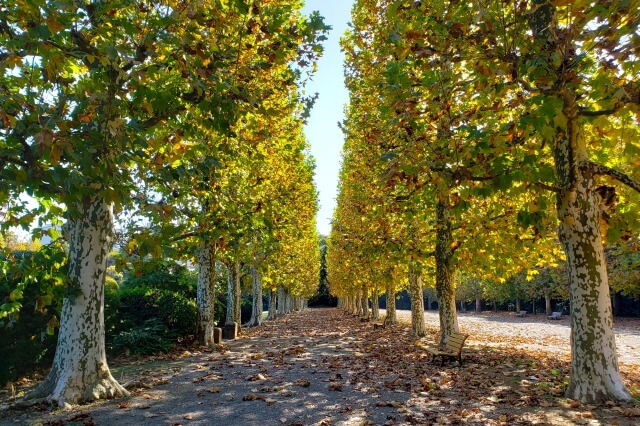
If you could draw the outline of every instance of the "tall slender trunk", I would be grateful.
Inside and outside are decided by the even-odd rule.
[[[293,312],[294,307],[293,306],[293,299],[289,290],[285,290],[285,313],[289,314],[289,313]]]
[[[516,299],[515,308],[516,312],[518,312],[519,313],[521,309],[520,299]]]
[[[277,314],[279,315],[283,315],[286,313],[285,306],[286,298],[285,294],[285,290],[283,286],[279,285],[277,289],[278,294],[277,295]]]
[[[233,317],[239,328],[241,327],[241,304],[242,300],[241,295],[241,264],[239,260],[234,261],[234,287],[235,297],[234,310]]]
[[[198,276],[196,304],[197,306],[196,329],[196,336],[200,345],[211,346],[214,344],[214,312],[215,302],[214,297],[215,269],[214,257],[215,253],[215,245],[207,239],[201,242],[197,256],[198,262]]]
[[[113,205],[97,198],[85,202],[81,207],[80,216],[69,219],[67,225],[69,246],[68,287],[68,296],[64,298],[61,314],[61,322],[53,365],[47,377],[27,398],[46,398],[61,405],[65,403],[77,403],[98,399],[125,396],[129,394],[112,376],[107,364],[105,350],[104,305],[104,285],[107,259],[113,234]]]
[[[482,310],[482,300],[480,296],[476,296],[475,311],[477,312],[481,312]],[[518,303],[519,305],[519,302]]]
[[[384,321],[385,326],[397,324],[397,321],[395,291],[393,285],[393,283],[389,282],[386,288],[386,315]]]
[[[267,320],[275,320],[277,317],[277,293],[276,289],[270,288],[269,291],[268,311],[268,315]]]
[[[545,311],[547,316],[550,316],[552,313],[552,308],[551,297],[549,293],[547,291],[545,294]]]
[[[612,292],[611,294],[612,304],[612,308],[613,316],[618,316],[619,314],[619,297],[617,292]]]
[[[564,133],[558,128],[558,140],[554,150],[557,174],[562,188],[557,195],[557,212],[559,220],[559,238],[566,254],[571,306],[571,348],[572,352],[571,373],[566,396],[586,403],[630,399],[631,397],[622,380],[619,370],[605,257],[599,223],[602,215],[601,198],[595,186],[595,176],[587,169],[583,170],[579,165],[588,161],[586,145],[578,129],[575,100],[570,93],[564,93],[564,113],[569,119]]]
[[[362,318],[367,319],[369,318],[368,294],[367,290],[365,286],[363,286],[361,290],[361,314]]]
[[[261,326],[262,324],[263,302],[262,297],[263,299],[262,283],[260,274],[256,266],[251,266],[252,284],[252,313],[251,317],[249,321],[246,325],[250,327],[253,326]]]
[[[356,315],[360,315],[362,311],[361,301],[362,301],[361,297],[358,297],[360,296],[356,294],[354,297],[355,299],[355,310],[354,314]]]
[[[436,205],[436,247],[435,252],[436,274],[436,289],[438,301],[440,326],[441,335],[440,345],[444,346],[451,335],[451,334],[459,331],[457,318],[455,292],[455,288],[453,283],[452,262],[454,254],[454,246],[450,213],[448,196],[440,195]]]
[[[409,293],[411,301],[412,334],[417,337],[424,337],[426,334],[426,329],[424,317],[424,307],[422,294],[423,293],[421,277],[413,265],[409,265],[409,270],[408,276],[409,284]]]
[[[371,296],[372,308],[372,313],[371,318],[374,322],[380,320],[379,298],[378,290],[376,289],[375,289]]]
[[[240,327],[241,304],[240,273],[240,266],[239,261],[235,261],[230,265],[228,267],[227,292],[227,306],[225,324],[232,324],[235,322]]]

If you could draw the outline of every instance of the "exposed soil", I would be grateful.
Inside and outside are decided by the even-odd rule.
[[[155,361],[151,364],[114,369],[114,376],[133,387],[132,397],[94,403],[51,412],[49,407],[32,408],[26,411],[0,411],[0,424],[99,425],[305,425],[500,424],[519,425],[542,424],[584,424],[631,425],[640,423],[640,405],[611,403],[603,406],[585,406],[562,397],[568,369],[568,319],[552,322],[542,318],[460,314],[461,329],[472,335],[463,355],[463,364],[444,365],[428,363],[429,358],[409,334],[406,326],[380,329],[336,309],[313,309],[266,323],[262,328],[247,330],[240,339],[225,343],[220,351],[187,353],[175,360]],[[624,379],[632,390],[640,391],[638,321],[617,328]],[[437,336],[437,315],[428,312],[427,320],[431,344]]]

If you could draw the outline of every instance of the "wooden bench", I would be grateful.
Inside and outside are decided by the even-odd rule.
[[[562,316],[562,313],[560,312],[552,312],[552,314],[546,318],[554,320],[560,320]]]
[[[520,311],[514,315],[517,317],[524,317],[527,313],[527,311]]]
[[[453,332],[450,336],[446,343],[444,351],[436,348],[424,347],[425,350],[431,354],[431,358],[430,362],[434,362],[436,357],[441,357],[441,365],[444,365],[445,358],[455,360],[456,358],[461,366],[462,364],[462,360],[461,355],[463,346],[468,336],[469,335],[457,332]]]

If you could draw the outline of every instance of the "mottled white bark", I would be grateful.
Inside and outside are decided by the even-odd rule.
[[[80,207],[79,216],[70,218],[66,226],[69,241],[68,294],[64,299],[61,314],[61,322],[53,365],[48,377],[26,398],[46,398],[60,405],[67,403],[79,403],[98,399],[125,396],[129,394],[112,376],[107,364],[105,350],[104,305],[104,284],[107,259],[113,234],[113,206],[102,199],[97,198],[86,202]]]
[[[602,200],[595,187],[595,178],[588,169],[579,167],[580,163],[588,161],[587,148],[577,124],[575,99],[571,93],[563,92],[564,114],[569,119],[566,128],[556,128],[558,137],[554,150],[556,171],[561,189],[557,195],[557,212],[560,223],[559,237],[567,257],[567,271],[569,280],[571,308],[571,345],[572,355],[570,380],[566,396],[585,403],[602,402],[609,400],[626,400],[631,398],[622,380],[619,370],[614,332],[607,272],[600,227],[602,212]]]
[[[215,325],[214,318],[214,311],[215,303],[214,296],[215,274],[215,261],[214,263],[215,249],[214,244],[207,240],[200,242],[197,258],[198,266],[198,276],[196,302],[197,307],[196,330],[196,336],[200,345],[210,346],[214,346],[214,329]]]
[[[411,312],[412,324],[411,333],[417,337],[424,337],[426,334],[426,329],[424,315],[423,291],[422,286],[421,277],[414,267],[410,266],[408,275],[409,283],[409,292],[411,303]]]
[[[437,295],[440,325],[440,345],[444,346],[448,340],[450,335],[459,331],[457,319],[455,289],[453,281],[452,264],[454,253],[454,249],[450,211],[448,195],[441,194],[436,205],[436,246],[435,251],[436,273],[436,291]]]
[[[262,326],[263,301],[263,296],[261,276],[257,268],[255,266],[251,268],[252,282],[252,314],[250,319],[246,326]]]

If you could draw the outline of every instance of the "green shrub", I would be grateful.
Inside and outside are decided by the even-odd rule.
[[[112,341],[111,348],[114,351],[122,351],[127,349],[133,353],[144,355],[150,355],[159,352],[165,352],[174,344],[175,335],[169,331],[165,324],[158,318],[152,318],[145,321],[140,325],[134,327],[127,331],[123,331],[116,335]]]
[[[156,260],[147,262],[137,265],[136,269],[128,273],[126,279],[122,282],[122,287],[127,288],[134,288],[141,287],[178,292],[189,298],[195,298],[197,287],[197,272],[188,270],[186,267],[173,262]]]
[[[107,344],[110,349],[115,350],[122,347],[122,340],[129,342],[133,337],[138,336],[144,338],[152,332],[157,335],[161,335],[170,340],[180,336],[185,337],[195,333],[196,315],[195,301],[173,291],[153,289],[148,287],[139,286],[132,288],[122,288],[116,293],[106,293],[105,312],[105,322],[107,333]],[[124,345],[134,352],[143,354],[148,351],[138,352],[135,348]],[[163,343],[159,346],[168,349],[171,345],[167,346]],[[162,334],[156,327],[163,327]],[[149,324],[153,324],[153,330],[149,329]],[[161,349],[156,348],[155,352]]]

